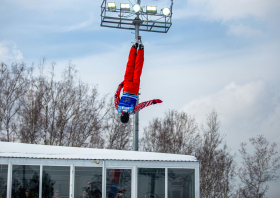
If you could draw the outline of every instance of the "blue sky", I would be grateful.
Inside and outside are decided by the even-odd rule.
[[[175,0],[174,4],[173,17],[173,25],[167,34],[141,32],[145,49],[145,63],[141,79],[141,101],[157,98],[164,100],[162,104],[150,107],[140,112],[140,133],[152,118],[163,116],[164,111],[171,109],[182,110],[195,117],[199,123],[205,122],[205,115],[214,108],[218,111],[221,121],[221,132],[225,134],[228,144],[237,155],[240,143],[260,134],[264,134],[270,142],[274,141],[280,144],[280,25],[280,0]],[[42,57],[46,57],[49,64],[54,60],[57,64],[56,70],[58,74],[67,64],[71,60],[75,64],[81,79],[90,84],[98,84],[100,93],[113,95],[118,84],[122,81],[128,54],[134,36],[130,31],[100,27],[100,6],[103,0],[62,0],[58,1],[50,0],[0,0],[0,61],[8,63],[15,61],[23,60],[29,64],[38,62]],[[142,0],[142,5],[148,5],[169,6],[170,0]],[[277,197],[277,193],[280,182],[270,184],[269,197]]]

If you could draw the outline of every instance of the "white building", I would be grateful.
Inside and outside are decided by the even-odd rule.
[[[82,197],[95,198],[182,198],[199,198],[199,163],[195,157],[186,155],[181,155],[145,152],[124,151],[101,149],[65,147],[14,143],[0,142],[0,198],[19,198],[29,196],[31,198],[50,198],[54,197],[65,198],[78,198]]]

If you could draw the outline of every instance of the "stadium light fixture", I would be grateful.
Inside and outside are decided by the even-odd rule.
[[[135,4],[133,7],[134,12],[137,13],[141,10],[141,8],[139,4]]]
[[[116,6],[115,2],[108,2],[108,10],[111,11],[115,11],[116,10]]]
[[[168,16],[170,13],[170,9],[166,7],[162,9],[162,13],[166,16]]]
[[[157,14],[157,7],[155,6],[147,6],[146,9],[146,13],[153,14]]]
[[[130,5],[129,3],[121,3],[120,6],[120,10],[122,11],[129,12],[131,10]]]

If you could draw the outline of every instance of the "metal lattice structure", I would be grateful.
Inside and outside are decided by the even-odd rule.
[[[133,10],[129,11],[122,11],[121,9],[109,10],[107,6],[107,0],[103,0],[102,4],[101,5],[101,26],[104,27],[124,29],[131,30],[135,30],[136,24],[139,24],[139,31],[143,31],[163,33],[167,33],[170,28],[172,24],[172,12],[173,0],[171,0],[170,13],[170,14],[166,16],[162,13],[153,14],[145,12],[142,10],[137,14],[139,14],[139,18],[135,17],[135,13]]]

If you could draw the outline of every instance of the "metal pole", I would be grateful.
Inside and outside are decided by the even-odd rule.
[[[133,124],[133,149],[134,151],[138,151],[138,145],[139,129],[139,112],[138,112],[134,115]],[[139,93],[138,95],[137,104],[139,104]]]
[[[135,39],[137,39],[139,35],[139,28],[140,24],[139,23],[135,23]],[[139,20],[139,13],[136,13],[136,18],[134,19]],[[140,4],[140,0],[137,0],[137,4],[141,5]]]
[[[133,132],[133,149],[134,151],[138,151],[138,146],[139,130],[139,111],[134,115]],[[135,39],[138,39],[139,33],[139,29],[140,23],[135,23]],[[139,20],[139,13],[138,14],[137,12],[135,20]],[[138,94],[137,105],[139,104],[139,95],[141,94]],[[137,0],[137,4],[141,5],[140,4],[140,0]]]

